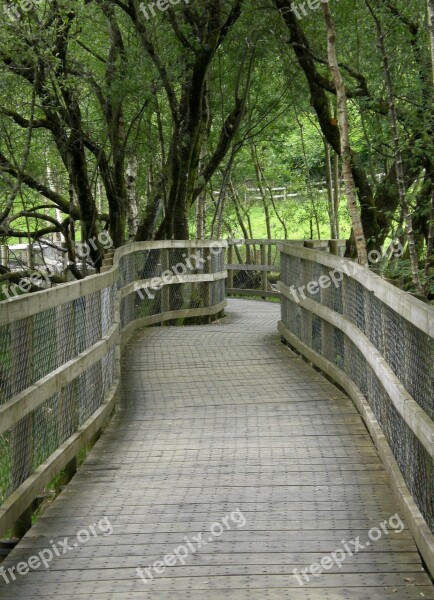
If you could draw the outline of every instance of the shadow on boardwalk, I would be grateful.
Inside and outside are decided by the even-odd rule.
[[[42,567],[6,585],[0,576],[0,598],[43,598],[107,600],[165,599],[268,600],[380,600],[389,597],[399,600],[434,599],[433,587],[424,571],[409,531],[398,526],[397,507],[387,482],[386,474],[364,425],[349,399],[280,343],[276,328],[280,308],[279,304],[231,300],[226,319],[208,326],[148,329],[137,334],[123,354],[123,406],[71,483],[3,565],[7,569],[68,537],[69,550],[52,560],[48,571]],[[321,561],[323,573],[299,578],[292,574]],[[354,552],[357,544],[370,545],[358,553],[341,557],[336,551],[344,548],[343,542]],[[92,524],[110,523],[110,530],[102,530],[91,531]],[[368,532],[377,526],[381,537],[374,542]],[[136,571],[142,566],[145,583]],[[386,532],[379,526],[387,520]],[[158,561],[155,569],[147,567]]]

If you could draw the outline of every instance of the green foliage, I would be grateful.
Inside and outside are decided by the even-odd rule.
[[[52,3],[39,2],[14,23],[5,19],[0,29],[0,153],[37,182],[58,193],[65,203],[60,206],[62,227],[68,227],[73,238],[80,239],[83,207],[71,191],[70,159],[62,149],[62,141],[75,133],[67,112],[70,103],[77,104],[81,120],[79,133],[85,146],[85,167],[81,175],[89,178],[90,198],[98,207],[97,227],[116,222],[125,193],[118,181],[119,207],[109,202],[107,187],[121,173],[124,178],[129,158],[135,158],[139,167],[135,187],[140,220],[155,203],[165,208],[155,217],[155,231],[169,206],[170,195],[185,175],[188,180],[189,230],[194,237],[197,199],[192,196],[194,185],[204,180],[199,167],[211,160],[222,139],[226,121],[249,79],[247,64],[254,46],[250,83],[242,123],[228,152],[223,154],[206,190],[206,234],[216,231],[219,219],[216,191],[220,191],[224,205],[220,230],[224,237],[239,227],[229,180],[239,195],[243,219],[250,216],[253,235],[263,237],[267,234],[263,201],[252,199],[250,189],[259,187],[251,152],[254,144],[264,181],[273,237],[284,236],[283,220],[289,237],[331,236],[325,187],[326,167],[322,126],[314,110],[308,81],[288,40],[289,32],[272,1],[252,0],[243,9],[210,61],[206,81],[202,109],[209,112],[200,153],[200,165],[195,164],[174,183],[174,160],[189,141],[188,131],[174,146],[174,134],[183,110],[175,118],[167,83],[171,86],[176,104],[190,84],[197,54],[210,52],[202,40],[204,33],[185,15],[182,3],[142,23],[146,31],[147,47],[121,2]],[[354,157],[368,189],[368,208],[379,221],[379,228],[367,236],[381,245],[382,237],[396,233],[399,220],[392,137],[382,61],[378,51],[375,27],[365,3],[343,0],[330,6],[336,22],[338,54],[349,98],[351,144]],[[374,6],[384,28],[396,98],[407,185],[421,257],[427,232],[424,224],[429,213],[429,194],[420,191],[429,186],[434,153],[432,119],[432,77],[424,10],[419,0],[396,0]],[[28,234],[51,227],[59,205],[35,186],[21,181],[9,216],[0,226],[7,242],[26,241]],[[309,11],[298,24],[305,36],[333,116],[336,99],[330,87],[324,22],[321,9]],[[0,216],[17,183],[16,175],[0,160]],[[348,214],[342,193],[339,216],[342,237],[351,235]],[[276,215],[267,187],[286,187],[287,200],[276,200]],[[190,9],[205,20],[209,6],[200,0],[190,0]],[[68,123],[62,131],[40,123],[58,115]],[[29,127],[22,125],[32,117],[32,97],[35,93],[33,128],[28,150]],[[219,10],[228,15],[236,0],[221,0]],[[121,115],[118,142],[109,115]],[[36,74],[46,75],[42,89],[33,89]],[[73,225],[68,221],[68,206],[74,207]],[[102,156],[111,170],[104,178]],[[117,34],[123,43],[113,46]]]

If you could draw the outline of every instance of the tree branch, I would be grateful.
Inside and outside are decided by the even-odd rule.
[[[61,195],[39,182],[30,175],[24,172],[21,176],[21,181],[28,187],[38,192],[42,195],[56,204],[63,212],[72,216],[78,219],[80,214],[74,209],[71,209],[69,201],[65,200]],[[17,179],[19,175],[17,168],[0,152],[0,171],[7,173]]]

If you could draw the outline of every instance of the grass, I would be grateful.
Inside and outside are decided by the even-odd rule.
[[[313,230],[313,239],[318,239],[316,222],[314,217],[311,203],[302,197],[298,199],[288,199],[284,205],[280,200],[276,200],[276,207],[279,213],[284,219],[288,232],[288,239],[312,239],[311,225]],[[259,200],[251,208],[249,212],[252,227],[253,239],[267,239],[267,231],[263,204]],[[318,193],[318,197],[315,200],[315,207],[317,212],[321,239],[330,239],[330,228],[327,207],[327,199],[325,194]],[[351,231],[351,225],[346,203],[342,197],[339,211],[340,233],[340,238],[348,238]],[[272,239],[284,239],[284,229],[270,205],[270,214]],[[242,237],[235,213],[230,204],[225,212],[225,222],[232,225],[235,235]],[[231,232],[225,230],[223,237],[229,236]]]

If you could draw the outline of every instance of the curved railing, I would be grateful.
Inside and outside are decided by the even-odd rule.
[[[228,272],[227,296],[243,296],[265,298],[279,298],[280,294],[277,290],[275,284],[280,277],[280,254],[276,244],[284,240],[268,239],[243,239],[229,238],[228,241],[227,262],[226,268]],[[317,249],[328,249],[331,244],[336,253],[343,256],[345,252],[346,240],[285,240],[285,243]]]
[[[120,347],[137,328],[162,322],[193,318],[206,321],[221,314],[225,305],[225,242],[199,241],[163,241],[137,243],[119,248],[114,255],[114,265],[108,272],[31,295],[0,302],[0,536],[14,526],[16,531],[23,532],[30,526],[32,502],[63,469],[73,474],[78,453],[94,439],[114,409],[119,387],[120,370],[119,365]]]
[[[107,272],[49,290],[0,303],[0,536],[18,522],[23,532],[30,524],[30,508],[34,500],[62,469],[73,474],[79,452],[93,441],[113,411],[119,388],[121,347],[137,328],[179,319],[191,318],[208,321],[222,313],[225,305],[225,242],[195,241],[168,241],[133,244],[116,250],[113,267]],[[324,252],[280,242],[282,317],[278,330],[288,343],[340,384],[355,401],[378,448],[422,554],[434,573],[434,546],[430,528],[433,522],[434,358],[434,309],[389,285],[374,274],[352,262]],[[330,248],[339,253],[339,246],[330,242]]]
[[[350,260],[327,253],[280,242],[278,246],[281,253],[281,281],[278,286],[282,297],[282,318],[278,329],[287,342],[340,385],[352,397],[363,416],[385,464],[389,466],[391,482],[397,492],[421,551],[434,573],[434,539],[431,532],[434,524],[434,308],[401,291],[367,269]],[[412,500],[405,488],[411,492]]]

